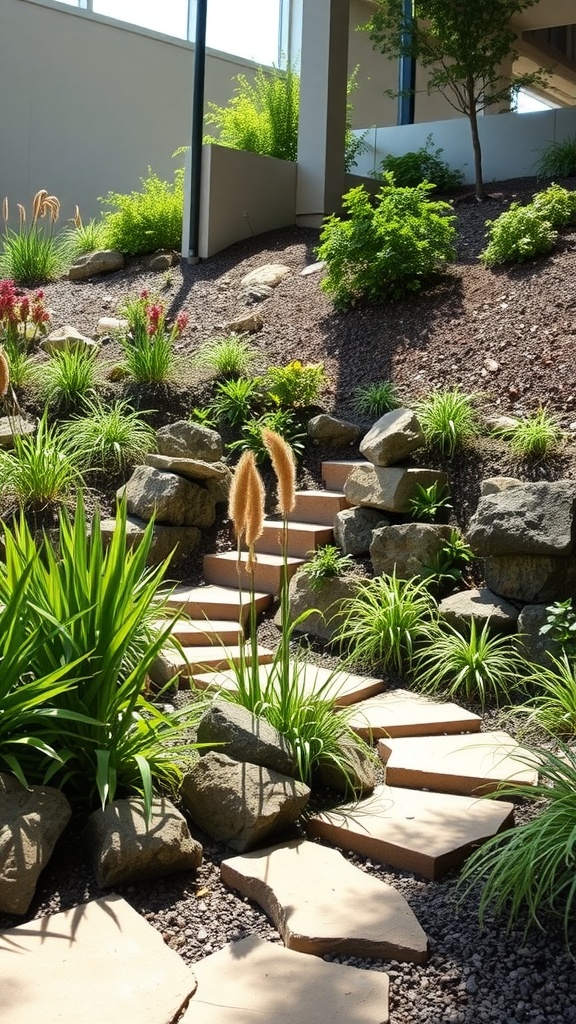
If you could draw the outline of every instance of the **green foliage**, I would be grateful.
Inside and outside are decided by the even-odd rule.
[[[232,426],[241,426],[247,423],[254,415],[255,410],[262,402],[262,382],[260,377],[253,378],[239,377],[218,382],[215,388],[212,409],[216,416]]]
[[[503,698],[508,699],[511,691],[517,683],[524,664],[518,652],[517,644],[514,638],[490,634],[490,623],[486,622],[479,633],[475,619],[471,619],[469,630],[464,632],[445,623],[434,623],[427,630],[427,647],[418,657],[415,669],[421,693],[432,694],[442,693],[449,697],[477,701],[483,709],[489,700],[499,704]]]
[[[549,188],[536,194],[533,199],[531,205],[539,214],[555,228],[559,228],[574,222],[576,215],[576,191],[570,191],[554,183]]]
[[[462,578],[464,570],[469,563],[474,560],[474,553],[457,529],[451,529],[448,539],[442,547],[440,551],[425,567],[421,575],[428,588],[432,590],[442,590],[448,585],[453,585],[459,582]]]
[[[546,623],[539,630],[540,635],[547,636],[562,647],[563,652],[571,662],[576,662],[576,615],[572,599],[568,598],[568,600],[555,602],[546,609],[547,613]]]
[[[400,403],[395,385],[391,381],[383,380],[359,386],[355,391],[354,400],[355,407],[360,414],[374,420],[381,418],[384,414],[400,407]]]
[[[139,383],[159,383],[169,381],[174,374],[176,365],[174,346],[186,326],[188,319],[186,314],[180,313],[172,325],[167,322],[164,302],[144,290],[137,298],[127,300],[120,312],[128,320],[128,332],[119,334],[118,340],[124,354],[122,368],[130,378]]]
[[[301,456],[304,450],[304,444],[306,436],[291,411],[280,409],[274,412],[268,412],[256,419],[245,423],[242,430],[240,439],[229,444],[230,451],[252,451],[258,464],[263,463],[269,455],[262,439],[262,429],[266,427],[278,434],[288,442],[292,448],[295,456]]]
[[[561,141],[550,143],[543,152],[536,165],[536,173],[540,178],[557,177],[571,177],[576,175],[576,134]]]
[[[488,910],[506,916],[508,932],[527,914],[526,931],[535,925],[545,931],[547,914],[558,915],[563,919],[565,938],[569,941],[569,929],[574,919],[576,888],[574,856],[576,809],[576,750],[572,747],[560,743],[558,753],[543,749],[527,749],[520,755],[528,768],[538,764],[540,783],[536,786],[503,784],[495,795],[506,800],[522,798],[532,802],[545,800],[544,806],[534,818],[490,839],[474,852],[465,865],[460,882],[466,892],[481,886],[480,907],[481,924]]]
[[[26,350],[27,347],[24,339],[19,341],[13,338],[5,339],[4,346],[4,350],[8,364],[9,370],[10,383],[13,388],[21,388],[31,384],[37,383],[39,377],[38,368],[29,357]]]
[[[210,102],[205,119],[206,124],[214,124],[219,130],[218,138],[207,137],[205,141],[210,142],[216,141],[222,145],[291,161],[297,160],[298,115],[299,111],[299,76],[293,68],[288,68],[285,72],[275,69],[265,71],[259,67],[251,84],[243,74],[235,77],[238,84],[228,105],[222,108]]]
[[[96,362],[97,352],[76,348],[67,347],[54,353],[48,362],[39,368],[41,394],[44,401],[57,413],[65,413],[84,405],[86,401],[94,394],[97,375]]]
[[[320,245],[317,250],[318,258],[327,262],[327,272],[320,285],[333,299],[336,307],[347,308],[361,301],[370,302],[397,297],[420,288],[423,281],[445,263],[455,258],[454,244],[455,230],[449,204],[428,199],[433,186],[424,183],[415,188],[397,188],[388,174],[378,193],[375,207],[363,185],[353,188],[343,198],[343,205],[348,215],[345,220],[332,214],[325,222],[320,235]]]
[[[99,250],[111,248],[106,221],[91,219],[87,224],[83,224],[79,216],[77,222],[68,229],[66,233],[73,258],[86,254],[90,254]]]
[[[559,659],[549,654],[550,666],[534,666],[526,679],[533,694],[522,706],[522,710],[528,713],[528,720],[549,732],[571,737],[576,734],[576,663],[571,655],[574,648],[574,633],[567,640],[566,649]]]
[[[109,247],[129,255],[145,254],[160,248],[180,250],[183,209],[183,194],[184,172],[181,168],[175,172],[173,184],[162,180],[149,168],[148,177],[142,180],[142,189],[128,194],[110,192],[99,200],[109,209],[104,215],[104,227]]]
[[[46,411],[40,421],[35,436],[14,437],[14,451],[0,451],[0,495],[13,499],[23,508],[37,510],[66,500],[75,489],[82,486],[81,460],[77,450],[56,425],[48,426]]]
[[[336,640],[347,653],[348,659],[366,666],[370,671],[381,670],[393,670],[400,674],[411,668],[416,642],[425,636],[427,625],[433,616],[434,603],[424,583],[420,581],[410,580],[404,581],[392,576],[382,575],[358,586],[356,593],[347,604],[346,617],[336,634]]]
[[[196,354],[194,362],[198,367],[212,371],[216,377],[225,379],[245,376],[258,356],[258,349],[245,338],[235,334],[214,338],[203,343]]]
[[[451,389],[433,391],[417,404],[416,412],[428,445],[444,455],[453,456],[458,447],[478,433],[478,425],[477,416],[472,404],[473,397],[462,392],[458,386]]]
[[[486,222],[489,228],[487,234],[488,244],[479,257],[485,266],[491,267],[508,262],[520,263],[552,250],[558,234],[552,226],[533,205],[521,206],[517,203],[512,203],[509,208],[495,220]]]
[[[77,452],[85,469],[120,471],[145,461],[147,453],[154,451],[156,447],[155,430],[142,419],[141,414],[130,407],[126,401],[118,400],[108,407],[98,399],[87,399],[84,404],[86,415],[72,420],[62,428],[62,435]]]
[[[354,565],[351,555],[343,555],[341,551],[336,545],[327,544],[320,547],[313,553],[311,558],[301,567],[300,572],[306,576],[313,590],[321,590],[325,580],[340,576]]]
[[[203,408],[195,406],[191,411],[189,417],[190,421],[199,425],[212,429],[217,427],[217,421],[214,416],[212,408]]]
[[[40,283],[55,280],[65,272],[72,261],[73,254],[67,233],[55,234],[55,226],[60,210],[60,202],[56,197],[48,195],[47,190],[41,190],[33,197],[31,221],[28,221],[25,208],[19,203],[20,222],[18,230],[10,229],[7,224],[8,214],[8,200],[4,200],[3,207],[5,226],[1,239],[2,247],[0,254],[0,277],[10,278],[19,285],[30,286]]]
[[[379,173],[375,176],[380,177],[391,171],[397,187],[416,187],[424,181],[434,184],[440,192],[449,192],[462,185],[464,178],[462,171],[451,169],[447,163],[441,159],[443,148],[434,148],[431,133],[427,138],[424,146],[415,151],[410,151],[398,156],[388,154],[381,163]]]
[[[294,360],[283,367],[270,367],[267,371],[263,381],[263,385],[270,399],[281,408],[307,408],[317,404],[322,388],[327,384],[327,378],[322,364],[303,364],[298,360]]]
[[[514,427],[500,432],[509,438],[510,449],[514,454],[528,458],[542,458],[548,455],[553,450],[563,437],[563,433],[556,420],[543,408],[539,408],[534,414],[525,420],[521,421]]]
[[[451,508],[449,501],[450,496],[448,490],[444,484],[436,481],[428,487],[418,484],[416,487],[416,494],[409,502],[411,516],[412,515],[417,521],[434,522],[439,511],[443,508]]]

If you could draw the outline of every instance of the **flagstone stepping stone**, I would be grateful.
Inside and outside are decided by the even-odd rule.
[[[338,852],[304,840],[294,841],[226,860],[221,863],[221,876],[224,883],[257,902],[271,918],[288,948],[318,956],[330,953],[386,958],[422,964],[428,959],[426,935],[406,901],[394,888],[353,866]]]
[[[193,965],[199,986],[180,1024],[303,1024],[382,1024],[389,1022],[388,1001],[389,980],[385,973],[325,962],[317,957],[305,957],[298,953],[253,935],[231,944]]]
[[[362,676],[342,671],[335,672],[310,664],[302,664],[300,668],[300,679],[304,692],[308,695],[316,694],[325,698],[334,700],[335,706],[341,707],[357,703],[382,691],[385,683],[380,679]],[[201,688],[212,687],[218,689],[233,690],[237,688],[236,675],[232,669],[220,672],[208,673],[193,673],[192,677],[197,686]],[[275,670],[272,665],[261,665],[259,671],[263,686],[270,673]]]
[[[0,959],[2,963],[2,983],[0,987],[0,1018],[4,1024],[30,1024],[35,1020],[46,1024],[122,1024],[137,1020],[139,1024],[172,1024],[186,1006],[196,987],[196,977],[177,954],[165,944],[160,933],[150,925],[120,897],[111,896],[81,905],[64,912],[37,919],[0,933]]]
[[[313,816],[308,823],[308,835],[312,838],[320,838],[342,849],[349,850],[404,871],[416,872],[434,881],[460,865],[476,845],[513,824],[513,804],[492,800],[475,799],[468,797],[383,786],[378,786],[371,797]]]
[[[354,707],[349,724],[363,739],[369,741],[384,737],[416,736],[480,731],[482,721],[481,717],[460,707],[454,703],[433,701],[420,694],[401,689],[395,689],[366,700]]]
[[[435,791],[480,796],[496,791],[503,781],[518,785],[536,785],[538,776],[537,767],[527,763],[529,755],[507,732],[495,731],[476,734],[390,739],[380,739],[378,743],[379,756],[386,762],[386,783],[391,786],[427,788]]]

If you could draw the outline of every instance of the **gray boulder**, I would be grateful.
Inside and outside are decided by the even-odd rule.
[[[202,528],[210,527],[215,521],[215,500],[204,487],[173,473],[165,473],[148,466],[140,466],[135,469],[131,478],[118,492],[118,497],[126,496],[128,513],[148,522],[154,515],[157,523],[178,526],[196,526]]]
[[[68,276],[72,281],[84,280],[100,274],[113,272],[122,269],[124,265],[124,257],[122,253],[112,250],[100,250],[95,252],[77,257],[75,263],[70,268]]]
[[[418,494],[418,486],[428,487],[435,483],[442,487],[447,485],[447,474],[438,470],[414,468],[407,469],[400,467],[376,467],[369,464],[365,466],[357,466],[351,471],[344,485],[344,493],[351,505],[370,507],[398,513],[406,513],[410,511],[410,502]]]
[[[238,852],[244,852],[284,830],[294,823],[303,811],[309,799],[310,791],[304,784],[265,767],[235,761],[221,753],[210,752],[198,762],[184,779],[181,792],[184,805],[194,822],[204,831],[215,839],[226,843]]]
[[[303,612],[311,611],[297,627],[295,631],[312,635],[328,641],[332,640],[345,615],[347,606],[358,585],[358,579],[352,575],[327,578],[318,589],[313,589],[305,573],[298,573],[290,579],[289,596],[290,618],[293,623]]]
[[[570,553],[573,548],[573,522],[576,503],[576,482],[564,480],[555,482],[526,483],[481,497],[475,514],[471,519],[467,537],[468,542],[476,554],[481,556],[518,555],[547,555],[558,556]]]
[[[154,522],[152,541],[147,560],[148,565],[159,565],[172,553],[171,565],[176,566],[187,560],[200,543],[201,535],[200,531],[197,527],[164,525]],[[141,543],[147,525],[145,521],[134,516],[128,516],[126,524],[126,541],[129,548],[136,547]],[[104,545],[109,545],[115,529],[116,520],[112,518],[101,520],[100,528]]]
[[[166,426],[157,431],[156,437],[158,454],[174,458],[182,458],[199,460],[211,463],[220,462],[222,457],[222,440],[218,432],[186,420],[180,420]]]
[[[479,629],[483,628],[488,620],[493,631],[508,633],[516,630],[518,618],[518,609],[504,599],[485,588],[458,592],[443,599],[439,604],[439,615],[448,623],[458,629],[474,620]]]
[[[376,466],[388,466],[400,462],[424,444],[425,438],[416,414],[412,410],[401,408],[389,412],[382,416],[373,426],[363,439],[360,445],[360,451],[365,458]]]
[[[555,558],[551,556],[520,554],[491,556],[484,559],[484,574],[487,587],[492,591],[508,599],[531,604],[550,603],[557,600],[563,600],[576,595],[576,557]]]
[[[229,468],[222,462],[210,462],[198,459],[160,455],[151,453],[146,456],[146,464],[155,468],[167,472],[171,472],[189,479],[206,481],[210,479],[219,480],[225,479],[231,475]]]
[[[54,330],[44,339],[40,343],[40,348],[49,354],[53,354],[65,350],[69,350],[91,352],[97,351],[99,347],[95,340],[84,335],[80,332],[70,325],[65,325]]]
[[[321,414],[310,419],[307,425],[307,433],[314,441],[321,442],[327,445],[342,446],[355,443],[361,435],[361,428],[355,424],[339,419],[327,414]]]
[[[224,325],[223,329],[226,333],[251,334],[256,333],[263,329],[264,322],[261,316],[255,312],[250,314],[241,314],[237,317]]]
[[[175,250],[157,250],[150,258],[148,262],[148,267],[151,271],[158,272],[164,272],[179,264],[181,256]]]
[[[238,704],[227,701],[216,701],[206,711],[199,722],[197,734],[198,743],[206,745],[199,750],[202,756],[215,749],[225,754],[232,759],[266,767],[285,775],[292,776],[295,771],[295,762],[285,740],[267,721],[252,714],[249,710]]]
[[[243,276],[240,282],[241,289],[248,289],[254,286],[265,286],[273,289],[286,277],[290,275],[291,271],[290,267],[284,264],[278,263],[268,263],[254,269]]]
[[[12,775],[0,773],[0,913],[23,915],[27,912],[34,895],[39,875],[51,856],[57,841],[70,819],[72,809],[63,794],[56,788],[33,786],[26,790]]]
[[[372,540],[373,531],[381,527],[389,525],[388,519],[379,510],[360,507],[354,507],[342,511],[337,514],[334,521],[334,536],[336,544],[341,548],[344,554],[354,556],[368,553]]]
[[[167,798],[155,798],[152,802],[151,822],[146,821],[143,799],[131,798],[115,801],[96,811],[89,817],[84,836],[98,883],[102,888],[162,877],[180,871],[194,871],[202,864],[202,845],[192,838],[185,818]]]
[[[396,576],[402,579],[408,579],[419,576],[432,564],[450,538],[451,530],[446,526],[417,523],[409,523],[398,525],[380,527],[374,531],[370,548],[370,556],[375,575],[391,575],[395,572]]]

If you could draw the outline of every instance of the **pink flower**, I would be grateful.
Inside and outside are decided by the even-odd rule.
[[[163,307],[159,304],[155,304],[148,308],[148,333],[151,335],[158,331],[164,312]]]
[[[181,334],[185,329],[188,323],[189,319],[189,315],[185,312],[181,312],[178,316],[175,324],[178,334]]]

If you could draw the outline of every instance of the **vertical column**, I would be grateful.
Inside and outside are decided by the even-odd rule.
[[[297,193],[296,205],[297,223],[301,226],[318,227],[325,215],[339,210],[341,197],[344,189],[344,171],[349,15],[349,0],[303,0],[302,30]]]

